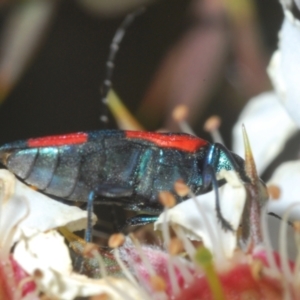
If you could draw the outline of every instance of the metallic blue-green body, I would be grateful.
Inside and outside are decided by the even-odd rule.
[[[158,200],[158,192],[167,190],[172,192],[175,180],[182,179],[196,195],[203,192],[203,168],[211,145],[203,146],[194,152],[190,152],[158,146],[154,143],[141,139],[128,139],[123,131],[107,130],[105,131],[91,132],[87,133],[88,139],[85,143],[31,148],[26,145],[26,141],[21,141],[5,145],[0,148],[0,159],[5,166],[25,182],[36,187],[41,191],[52,196],[74,201],[87,201],[89,193],[93,190],[96,196],[95,202],[106,204],[117,204],[132,210],[142,210],[156,212],[161,211],[161,206]],[[213,162],[216,173],[223,169],[229,170],[233,168],[224,152],[217,150],[214,154]],[[183,200],[176,196],[178,201]]]

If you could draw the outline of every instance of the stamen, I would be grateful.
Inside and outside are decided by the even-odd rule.
[[[97,245],[90,243],[88,243],[84,246],[83,255],[87,255],[89,257],[95,258],[97,261],[99,265],[100,269],[100,273],[102,278],[106,278],[107,277],[107,273],[105,263],[102,257],[99,253]]]
[[[107,99],[107,105],[109,108],[117,124],[119,129],[128,130],[145,130],[143,127],[130,112],[124,104],[120,98],[113,89],[110,89]],[[108,118],[106,117],[107,121],[101,119],[101,121],[108,123]]]
[[[104,293],[103,293],[100,295],[92,296],[91,295],[90,300],[109,300],[110,298],[108,294]]]
[[[212,244],[216,246],[214,247],[215,251],[215,255],[216,261],[220,261],[224,260],[224,253],[221,241],[215,234],[213,229],[209,221],[206,216],[204,211],[202,209],[200,204],[197,200],[195,194],[190,191],[189,195],[193,200],[200,215],[203,222],[204,226],[208,233],[212,241]],[[219,228],[218,226],[215,227],[217,231],[217,233]]]
[[[162,191],[158,195],[160,203],[164,206],[164,213],[162,230],[164,242],[165,249],[168,249],[170,241],[170,237],[168,225],[167,220],[168,208],[175,206],[176,202],[175,198],[174,197],[170,192],[166,191]]]
[[[136,248],[137,252],[139,255],[142,261],[142,262],[149,273],[150,277],[150,278],[157,275],[151,264],[145,255],[141,246],[139,242],[134,236],[132,233],[128,235],[129,236]],[[158,299],[165,299],[166,295],[165,293],[161,292],[159,292],[159,293],[157,296]],[[143,277],[142,278],[143,280]]]
[[[96,244],[90,243],[86,243],[84,246],[83,250],[82,255],[87,257],[89,258],[93,258],[94,256],[94,251],[98,251],[98,246]]]
[[[44,276],[44,272],[43,274],[42,270],[38,269],[35,269],[33,273],[33,278],[37,279],[35,280],[41,280]]]
[[[281,194],[281,191],[279,186],[275,185],[271,185],[273,184],[269,185],[268,184],[267,189],[269,194],[272,200],[276,200],[280,198]]]
[[[86,243],[86,241],[72,232],[70,231],[65,227],[59,227],[58,230],[64,237],[69,243],[76,242],[80,243],[83,247]]]
[[[106,282],[108,285],[109,286],[118,294],[121,299],[128,300],[134,300],[130,295],[126,294],[126,292],[123,288],[122,290],[115,285],[111,282],[112,278],[110,277],[107,277],[103,278]],[[147,300],[147,298],[145,299]]]
[[[165,280],[160,276],[156,275],[152,276],[150,278],[151,285],[155,291],[159,292],[163,292],[166,291],[166,287],[167,287]]]
[[[196,252],[196,250],[194,246],[191,242],[186,236],[184,232],[179,225],[173,225],[172,227],[175,232],[177,236],[183,243],[184,248],[192,261],[194,260],[194,256]]]
[[[188,107],[186,105],[182,104],[180,105],[178,105],[173,109],[172,116],[175,121],[180,122],[187,119],[188,113]]]
[[[294,274],[295,280],[294,278],[295,285],[298,285],[300,280],[300,241],[300,221],[295,221],[294,223],[293,221],[294,234],[295,242],[297,250],[297,255],[295,263]],[[300,296],[300,291],[297,291],[300,289],[296,289],[297,295],[297,300]]]
[[[260,280],[262,278],[263,266],[262,261],[260,260],[254,260],[250,266],[251,272],[252,275],[255,280]]]
[[[123,245],[125,241],[125,236],[121,233],[117,233],[119,234],[114,234],[110,236],[108,243],[108,246],[111,248],[115,248],[119,247]]]
[[[219,143],[225,145],[219,130],[221,123],[221,118],[218,116],[214,115],[207,119],[204,125],[203,129],[207,132],[211,134],[212,139],[214,143]]]
[[[180,257],[174,256],[173,258],[173,262],[176,267],[180,270],[180,273],[183,278],[185,283],[188,284],[192,283],[194,281],[194,277],[187,267],[184,264],[180,259]]]
[[[165,207],[167,208],[171,208],[176,205],[176,200],[175,198],[170,192],[166,191],[161,191],[158,196],[159,198],[160,203]]]
[[[132,274],[124,263],[120,257],[120,253],[118,248],[116,247],[113,251],[114,256],[123,273],[125,276],[132,284],[143,296],[144,299],[147,300],[147,299],[150,300],[150,299],[143,289],[142,289]],[[131,264],[134,265],[134,263]],[[111,244],[110,247],[112,246]],[[116,235],[118,235],[117,233]]]
[[[108,245],[110,248],[114,248],[113,252],[114,256],[122,271],[125,276],[132,284],[135,288],[139,290],[140,293],[144,295],[144,299],[148,299],[148,297],[145,293],[140,287],[138,283],[130,272],[127,267],[122,260],[120,256],[120,253],[118,247],[122,246],[124,244],[125,240],[125,236],[121,233],[112,234],[108,241]]]
[[[167,220],[168,211],[168,207],[172,207],[175,199],[171,193],[167,192],[160,192],[158,196],[161,204],[164,205],[164,216],[163,220],[162,233],[163,235],[165,248],[168,249],[170,241],[170,235],[169,228]]]
[[[294,282],[293,281],[293,276],[292,271],[289,264],[287,249],[287,231],[288,219],[293,208],[300,204],[299,201],[298,203],[294,203],[289,206],[286,210],[282,218],[279,235],[279,250],[281,266],[283,274],[283,280],[285,287],[285,292],[287,296],[287,297],[291,297],[292,293],[292,292],[289,287],[290,287],[290,283]]]
[[[204,247],[199,247],[196,253],[196,261],[200,264],[204,271],[210,288],[210,290],[213,296],[213,299],[224,300],[225,300],[225,296],[223,290],[223,288],[217,273],[216,273],[213,262],[213,258],[211,252],[207,249]]]
[[[180,291],[176,277],[175,268],[174,264],[173,263],[173,258],[171,255],[169,259],[167,262],[167,264],[168,274],[170,278],[171,288],[173,292],[174,295],[178,295]]]
[[[166,250],[168,249],[170,241],[170,236],[168,223],[167,221],[168,209],[166,206],[164,209],[163,217],[164,215],[163,219],[162,234],[163,234],[164,246]]]
[[[178,238],[172,238],[169,244],[168,251],[171,255],[177,255],[183,251],[184,250],[183,246],[183,242]]]
[[[107,275],[105,263],[101,255],[99,254],[97,245],[90,243],[86,243],[85,247],[84,245],[83,255],[94,258],[96,259],[99,265],[101,275],[102,279],[106,281],[106,283],[124,299],[129,300],[133,300],[131,297],[122,291],[116,286],[111,282],[111,277],[110,279]],[[129,272],[121,261],[118,255],[117,254],[118,258],[116,258],[116,259],[120,266],[123,271],[125,271],[124,273],[125,277]],[[141,292],[143,292],[139,289],[138,285],[131,275],[128,278],[130,281],[134,286],[136,288]],[[118,238],[113,237],[111,241],[116,241]],[[147,299],[147,297],[144,298]]]
[[[280,273],[280,272],[275,261],[275,260],[272,249],[267,221],[266,219],[267,213],[267,208],[265,205],[262,209],[261,216],[261,225],[263,237],[264,247],[265,245],[266,256],[269,266],[269,267],[275,275],[276,274]]]
[[[179,105],[175,107],[172,113],[172,116],[175,122],[177,122],[179,126],[181,131],[192,135],[196,135],[186,121],[189,111],[187,106],[185,105]]]
[[[300,221],[294,221],[293,224],[293,229],[294,229],[296,233],[300,233]]]
[[[287,209],[283,215],[279,233],[279,245],[280,259],[283,273],[288,282],[292,282],[292,273],[288,262],[287,243],[286,244],[287,233],[286,235],[287,230],[288,220],[290,213],[295,206],[300,205],[300,203],[295,203],[291,205],[287,208]]]
[[[137,282],[133,276],[125,265],[123,261],[121,260],[119,251],[116,247],[113,251],[114,256],[117,262],[121,268],[122,271],[126,277],[135,287],[139,287],[138,283]]]
[[[151,276],[157,275],[156,274],[152,266],[149,261],[145,255],[139,242],[134,236],[132,233],[128,235],[129,236],[135,246],[140,257],[143,263],[147,269],[150,275]]]
[[[196,196],[191,192],[189,188],[183,181],[184,180],[177,180],[174,185],[174,188],[177,194],[182,197],[189,195],[193,199],[196,206],[202,218],[203,224],[204,222],[204,227],[207,229],[208,233],[212,240],[213,244],[217,244],[215,236],[213,233],[213,230],[209,222],[204,213],[202,213],[202,210],[197,200],[196,201]],[[222,250],[220,251],[215,250],[217,251],[216,252],[220,253],[219,256],[220,260],[223,257],[220,252],[224,252],[223,245],[221,244],[219,248]],[[221,234],[217,228],[217,230],[217,235],[220,241],[220,239]]]
[[[164,213],[162,231],[164,242],[165,249],[168,249],[170,244],[170,237],[169,228],[167,220],[168,208],[175,206],[176,202],[176,201],[175,197],[169,192],[165,191],[159,193],[159,200],[164,207]],[[170,257],[168,261],[167,267],[171,285],[172,290],[176,296],[179,292],[179,289],[177,279],[176,281],[176,276],[173,263],[172,261],[172,257]]]
[[[184,197],[188,195],[190,190],[188,186],[186,185],[182,179],[180,179],[176,181],[174,185],[174,189],[177,194],[181,197]]]
[[[213,231],[211,227],[209,222],[204,213],[202,213],[202,210],[197,200],[196,201],[196,196],[192,193],[191,192],[189,187],[180,179],[181,180],[177,180],[174,185],[174,188],[177,194],[182,197],[189,195],[194,201],[198,210],[199,211],[202,218],[203,224],[204,222],[204,227],[207,229],[208,233],[211,238],[213,243],[215,243],[216,239],[215,240],[215,235],[212,233]],[[221,251],[220,252],[216,250],[216,252],[218,252],[220,253],[219,258],[224,257],[220,254],[222,250],[224,253],[224,249],[220,247]],[[221,246],[223,245],[218,245]],[[203,216],[204,214],[204,218]]]

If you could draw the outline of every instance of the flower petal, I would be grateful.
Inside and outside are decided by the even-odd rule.
[[[296,206],[291,213],[290,219],[299,220],[300,216],[300,162],[299,160],[295,160],[297,161],[292,161],[281,164],[275,171],[272,177],[268,183],[268,185],[274,185],[280,188],[280,195],[279,199],[273,201],[269,201],[268,206],[268,211],[276,214],[280,216],[284,213],[291,204],[298,202],[299,206]]]
[[[243,157],[244,155],[244,145],[242,137],[242,125],[244,123],[251,142],[251,146],[255,160],[258,173],[262,174],[265,169],[282,150],[284,147],[286,142],[298,129],[297,125],[290,117],[278,100],[278,96],[273,92],[267,92],[251,99],[244,109],[234,127],[233,134],[233,152],[234,152]]]
[[[292,161],[281,164],[275,171],[272,177],[268,183],[268,185],[273,185],[278,187],[280,192],[279,198],[268,202],[267,207],[267,211],[275,214],[279,216],[283,216],[289,206],[299,202],[299,205],[295,206],[291,212],[289,219],[292,220],[300,220],[300,184],[299,186],[300,178],[300,160],[295,161]],[[283,222],[279,219],[277,219],[273,216],[268,216],[268,229],[273,249],[275,250],[279,249],[279,245],[283,243],[285,244],[288,250],[288,254],[289,258],[294,259],[298,256],[298,249],[295,243],[295,234],[293,229],[291,226],[287,226],[287,231],[284,236],[285,240],[281,241],[279,235],[279,230]]]
[[[294,17],[290,9],[292,4],[285,1],[282,2],[285,16],[283,24],[279,35],[280,39],[279,44],[279,49],[274,53],[268,69],[269,74],[273,82],[274,87],[281,101],[294,121],[300,126],[300,113],[299,109],[294,109],[300,106],[300,87],[298,78],[300,71],[300,52],[296,50],[300,48],[300,21]]]
[[[4,233],[9,234],[11,228],[17,224],[11,220],[17,219],[19,223],[22,218],[25,218],[18,227],[14,235],[14,241],[16,241],[20,238],[21,230],[27,228],[36,229],[40,231],[44,231],[62,226],[66,226],[69,230],[74,231],[86,228],[87,222],[87,212],[80,209],[80,208],[63,204],[48,197],[32,189],[18,180],[9,171],[2,169],[4,170],[0,170],[0,180],[3,184],[2,190],[4,191],[1,200],[3,204],[1,208],[1,216],[0,235]],[[96,216],[93,217],[93,222],[96,222]]]

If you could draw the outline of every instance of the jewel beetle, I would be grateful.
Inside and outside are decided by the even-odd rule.
[[[158,199],[159,192],[167,190],[173,192],[178,202],[185,200],[174,193],[173,186],[175,181],[181,179],[187,184],[193,193],[197,195],[205,193],[213,188],[216,192],[216,210],[218,218],[225,229],[231,229],[230,223],[222,217],[218,196],[218,187],[225,182],[220,176],[220,170],[235,170],[244,182],[250,182],[244,171],[244,160],[220,144],[212,144],[200,138],[182,133],[165,133],[113,130],[101,130],[90,132],[80,132],[69,134],[31,139],[9,143],[0,147],[0,162],[9,170],[26,183],[35,187],[40,191],[53,197],[65,200],[87,202],[89,214],[94,202],[100,204],[116,204],[130,210],[149,212],[156,215],[162,211],[162,207]],[[107,123],[106,110],[107,94],[111,86],[111,81],[114,65],[114,59],[126,29],[134,19],[144,9],[140,9],[126,17],[114,36],[107,64],[107,75],[102,88],[102,103],[104,107],[101,120]],[[131,224],[143,224],[154,221],[155,217],[146,215],[142,215],[131,220]],[[89,217],[88,228],[91,234],[91,218]]]
[[[117,204],[126,209],[137,211],[144,211],[157,214],[161,212],[162,207],[158,199],[158,193],[165,190],[173,192],[178,202],[185,200],[174,193],[173,186],[175,181],[181,179],[188,185],[193,193],[199,195],[219,186],[224,182],[219,175],[221,170],[236,170],[244,181],[249,181],[244,172],[244,160],[220,144],[212,144],[200,138],[182,133],[165,133],[113,130],[102,130],[91,132],[79,132],[71,134],[35,138],[9,143],[0,147],[0,161],[9,170],[26,183],[35,187],[40,191],[51,196],[73,201],[87,202],[91,191],[94,196],[94,202],[100,204]],[[218,201],[216,207],[219,218],[225,228],[230,228],[230,224],[222,218]]]

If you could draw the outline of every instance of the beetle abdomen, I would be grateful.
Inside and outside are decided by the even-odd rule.
[[[34,148],[36,149],[29,149],[15,150],[12,152],[8,152],[4,151],[2,154],[1,159],[2,157],[2,162],[8,169],[19,177],[23,179],[27,178],[27,177],[30,173],[35,161],[38,151],[38,149]]]
[[[37,187],[41,190],[45,190],[52,180],[53,174],[57,165],[58,157],[58,149],[51,147],[47,147],[43,148],[39,148],[37,151],[34,162],[32,162],[30,171],[25,179],[28,184],[33,185]],[[8,165],[9,167],[13,162],[14,158],[10,156],[8,159]],[[11,160],[12,163],[9,163]]]
[[[58,197],[64,198],[68,198],[74,190],[78,178],[79,170],[79,165],[80,157],[78,151],[72,146],[66,146],[57,148],[57,160],[55,169],[53,169],[53,173],[52,178],[48,185],[44,191],[49,194],[54,195]]]
[[[20,149],[13,150],[6,155],[6,160],[3,162],[7,167],[11,171],[27,183],[36,187],[40,190],[58,197],[67,198],[73,191],[78,175],[78,167],[79,157],[78,153],[73,146],[65,146],[61,147],[49,147]]]

